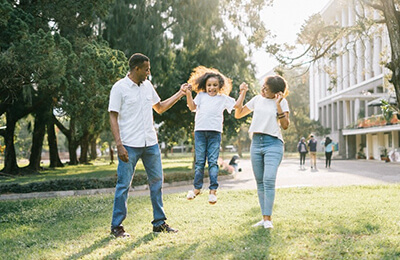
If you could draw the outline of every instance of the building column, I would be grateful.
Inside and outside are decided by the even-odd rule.
[[[342,55],[338,55],[336,58],[336,72],[337,78],[336,91],[334,92],[337,92],[343,89],[343,82],[342,63]],[[343,40],[339,39],[336,44],[336,48],[337,50],[341,50],[342,48],[342,41]],[[336,21],[339,23],[341,23],[340,14],[337,14],[336,17]]]
[[[380,63],[381,58],[380,55],[382,48],[381,44],[382,40],[381,34],[379,30],[376,30],[375,34],[374,32],[373,43],[373,68],[374,76],[377,76],[381,74],[382,73]],[[378,11],[375,10],[374,13],[374,17],[376,20],[380,18],[381,17],[378,12]]]
[[[357,68],[356,67],[356,57],[354,39],[355,39],[353,35],[349,35],[349,41],[351,42],[351,46],[349,50],[349,82],[350,86],[354,86],[356,83]],[[350,4],[348,7],[348,22],[349,26],[351,26],[355,25],[355,17],[352,4],[351,6]]]
[[[344,37],[343,39],[342,37],[342,48],[347,48],[345,49],[343,50],[342,69],[343,67],[342,74],[343,82],[342,89],[346,89],[349,88],[349,75],[350,77],[349,68],[349,50],[347,49],[348,42],[348,37]],[[342,24],[343,28],[348,26],[348,16],[347,9],[343,7],[341,16]]]

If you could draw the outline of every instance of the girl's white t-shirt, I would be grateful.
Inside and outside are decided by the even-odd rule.
[[[226,109],[229,114],[234,107],[235,103],[235,99],[223,94],[219,94],[215,96],[211,96],[204,92],[199,92],[193,100],[196,105],[195,126],[195,131],[217,131],[222,133],[223,125],[223,111]]]
[[[250,100],[245,106],[252,111],[254,111],[252,121],[249,130],[250,133],[261,133],[270,135],[278,138],[283,141],[283,139],[280,126],[278,122],[277,112],[277,108],[276,104],[275,99],[271,99],[265,98],[261,95],[257,95]],[[280,103],[283,112],[289,112],[288,102],[284,97]]]

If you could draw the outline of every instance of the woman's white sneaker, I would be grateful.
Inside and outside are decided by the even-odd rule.
[[[267,220],[265,221],[264,221],[263,225],[265,229],[272,229],[273,227],[272,221]]]
[[[254,227],[264,226],[264,220],[262,220],[258,222],[255,224],[251,226]]]

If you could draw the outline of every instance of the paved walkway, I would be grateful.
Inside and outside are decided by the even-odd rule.
[[[310,161],[306,161],[306,170],[301,170],[299,166],[299,159],[289,158],[284,158],[278,170],[277,183],[277,188],[297,187],[328,186],[364,185],[400,183],[400,163],[386,163],[382,161],[372,160],[332,160],[331,170],[325,168],[323,159],[317,160],[317,169],[312,169],[308,166]],[[255,189],[256,185],[253,174],[250,160],[240,160],[239,167],[243,169],[233,177],[220,176],[219,181],[221,190],[238,189]],[[0,195],[0,200],[19,199],[54,197],[81,195],[90,195],[102,193],[114,193],[114,188],[107,189],[76,191],[69,191],[47,192],[23,194],[12,194]],[[185,192],[193,188],[190,181],[172,184],[165,184],[163,190],[165,194]],[[148,195],[147,186],[141,186],[130,192],[130,196],[135,196]],[[206,189],[207,184],[203,185]]]
[[[332,160],[331,169],[325,169],[325,161],[321,159],[317,161],[317,169],[311,169],[309,166],[309,160],[306,164],[305,170],[301,170],[299,166],[299,159],[289,158],[284,158],[278,170],[277,183],[277,188],[315,186],[334,186],[357,185],[370,185],[377,184],[400,183],[400,163],[386,163],[382,161],[370,160],[372,161],[362,160]],[[233,179],[220,180],[220,189],[256,189],[256,183],[253,174],[250,160],[243,160],[239,162],[239,167],[242,168],[242,172],[237,173]],[[192,188],[191,185],[176,187],[168,187],[164,188],[164,193],[174,193],[184,191]]]

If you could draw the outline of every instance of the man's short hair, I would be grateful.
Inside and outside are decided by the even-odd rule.
[[[145,55],[140,53],[136,53],[132,55],[129,60],[129,67],[130,71],[134,69],[136,67],[140,67],[144,62],[148,62],[151,60]]]

